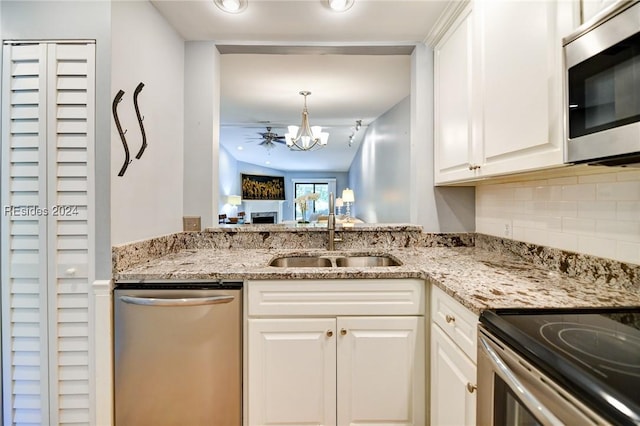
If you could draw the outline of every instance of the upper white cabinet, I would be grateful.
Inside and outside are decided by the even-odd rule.
[[[436,101],[434,113],[435,147],[435,179],[436,183],[469,179],[474,177],[478,170],[473,166],[479,162],[479,150],[473,145],[472,126],[472,78],[472,45],[473,27],[471,7],[467,7],[443,37],[434,50],[435,97]]]
[[[559,165],[563,162],[562,80],[563,72],[561,38],[572,30],[574,21],[572,5],[561,1],[535,1],[479,0],[471,3],[453,23],[435,48],[435,159],[435,183],[448,183],[532,170]]]

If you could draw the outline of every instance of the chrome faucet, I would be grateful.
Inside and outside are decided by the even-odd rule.
[[[329,194],[329,212],[327,224],[328,234],[328,244],[327,249],[331,251],[335,250],[335,242],[339,242],[343,241],[342,238],[335,236],[335,216],[334,209],[335,211],[334,202],[334,195],[331,191]]]

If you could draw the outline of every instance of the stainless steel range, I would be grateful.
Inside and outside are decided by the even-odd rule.
[[[478,425],[640,425],[640,308],[608,308],[604,309],[529,309],[484,311],[480,318],[478,357]]]

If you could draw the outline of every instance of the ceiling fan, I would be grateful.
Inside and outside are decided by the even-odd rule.
[[[253,139],[259,139],[263,140],[258,144],[263,146],[269,150],[275,147],[275,143],[286,144],[285,136],[281,136],[271,131],[273,127],[266,127],[266,132],[257,132],[262,137]]]

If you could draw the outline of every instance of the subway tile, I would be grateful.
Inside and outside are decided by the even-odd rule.
[[[622,241],[640,242],[640,222],[605,220],[598,220],[596,223],[596,236],[611,239]]]
[[[603,173],[601,174],[595,174],[579,176],[578,181],[579,184],[590,183],[599,183],[616,182],[616,173]]]
[[[620,220],[636,221],[640,221],[640,201],[617,201],[617,219]]]
[[[514,188],[514,199],[517,200],[532,200],[533,198],[533,188],[531,187],[522,187],[518,188]]]
[[[578,250],[578,236],[574,234],[570,234],[566,233],[549,231],[547,235],[549,246],[563,250],[575,252]]]
[[[619,172],[616,174],[617,180],[621,182],[624,181],[640,181],[640,170],[636,169],[632,169],[628,170],[623,170]]]
[[[578,238],[578,251],[582,253],[605,258],[614,259],[616,254],[616,241],[611,239],[598,238],[580,235]]]
[[[581,185],[567,185],[562,187],[562,200],[568,201],[591,200],[596,200],[596,184],[583,184]]]
[[[578,217],[578,201],[548,201],[547,204],[547,210],[549,214],[553,216],[572,217]]]
[[[514,226],[512,229],[512,238],[513,240],[527,242],[525,232],[527,228],[525,228]]]
[[[622,241],[618,241],[616,249],[616,255],[615,259],[622,262],[632,263],[637,265],[640,264],[640,243],[635,243]]]
[[[640,181],[630,181],[628,182],[620,182],[596,184],[597,188],[596,192],[598,200],[630,201],[640,200]]]
[[[530,243],[544,246],[548,246],[547,230],[538,229],[524,228],[524,241]]]
[[[524,208],[525,212],[529,214],[540,215],[547,215],[548,211],[547,202],[545,201],[524,201]]]
[[[553,178],[548,180],[549,185],[553,186],[556,185],[573,185],[578,183],[578,179],[577,176],[571,176],[569,177],[565,177]]]
[[[549,200],[552,201],[561,201],[562,199],[562,186],[550,186],[549,189]]]
[[[616,219],[616,201],[593,201],[578,201],[578,217],[581,218],[604,219]]]
[[[587,219],[575,218],[564,217],[562,220],[562,230],[569,233],[583,235],[594,235],[596,228],[596,221],[592,219]]]
[[[546,186],[538,185],[540,186],[535,186],[533,189],[533,200],[538,201],[546,201],[550,200],[551,194],[551,188],[550,186]]]

